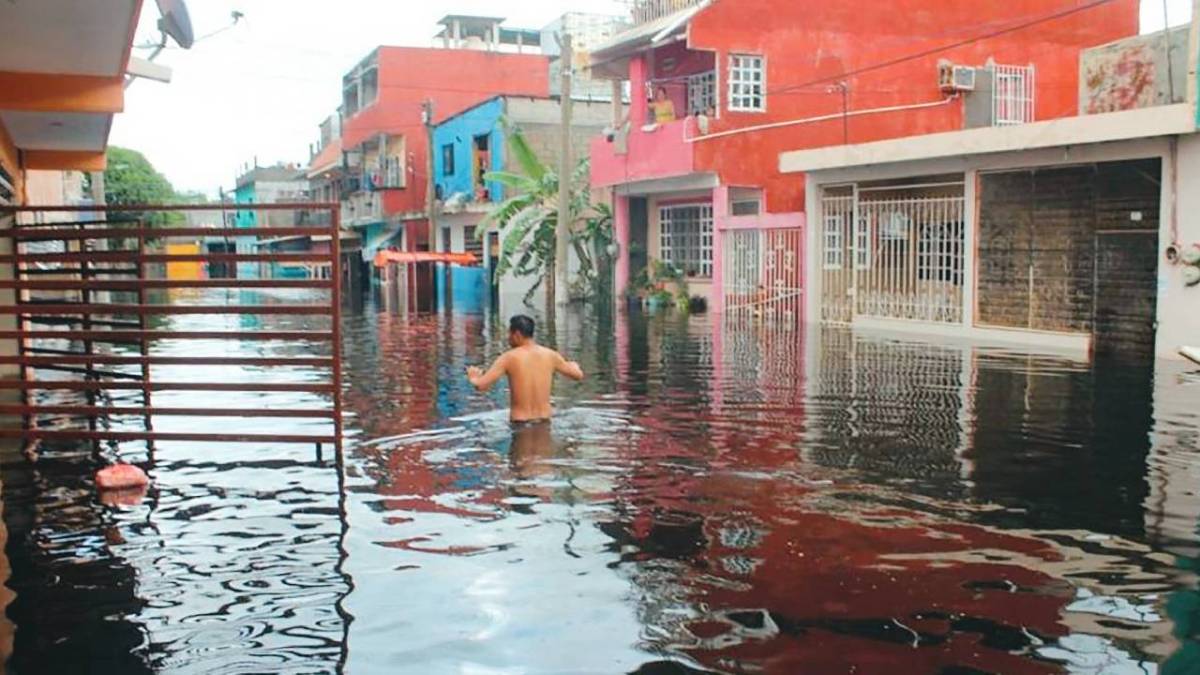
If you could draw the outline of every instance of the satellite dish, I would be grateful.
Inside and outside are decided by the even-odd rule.
[[[161,16],[157,26],[166,35],[171,37],[179,46],[185,49],[190,49],[195,41],[193,29],[184,0],[156,0]]]

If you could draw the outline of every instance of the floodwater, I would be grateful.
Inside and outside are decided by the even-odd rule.
[[[717,323],[711,317],[566,315],[545,336],[581,362],[591,379],[559,387],[554,427],[513,436],[500,411],[504,394],[476,395],[461,377],[465,366],[491,360],[502,347],[503,325],[482,315],[397,317],[368,302],[345,317],[346,470],[311,447],[160,443],[151,454],[137,442],[104,449],[105,456],[150,462],[154,487],[140,506],[100,505],[89,483],[96,462],[90,448],[44,447],[34,465],[10,454],[0,468],[9,575],[6,593],[9,672],[557,674],[792,673],[1200,673],[1200,534],[1200,375],[1179,364],[1102,363],[811,327],[804,331]],[[297,355],[320,349],[309,344],[214,343],[161,344],[162,353]],[[295,394],[198,396],[156,394],[155,405],[312,406]],[[159,379],[261,381],[265,374],[237,368],[199,373],[176,367]],[[239,420],[224,430],[320,432],[321,421]],[[221,328],[222,318],[182,316],[173,326]],[[212,420],[160,420],[162,430],[196,428]],[[304,327],[308,320],[270,319],[246,327]],[[297,368],[289,377],[315,380],[321,374]]]

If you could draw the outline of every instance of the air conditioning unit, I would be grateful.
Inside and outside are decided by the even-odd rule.
[[[976,87],[976,69],[969,66],[962,66],[944,62],[939,65],[939,88],[945,92],[952,93],[974,91]]]

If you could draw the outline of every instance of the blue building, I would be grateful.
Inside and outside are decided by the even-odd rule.
[[[268,204],[307,201],[309,185],[305,171],[297,166],[280,164],[275,166],[265,167],[253,166],[237,177],[234,196],[237,204]],[[288,227],[297,225],[298,211],[269,211],[237,210],[233,217],[233,226],[239,228],[268,227]],[[266,270],[263,264],[252,262],[239,262],[237,268],[236,276],[240,278],[259,278],[264,276],[280,274],[283,270]],[[235,250],[239,253],[258,253],[257,237],[238,237]]]
[[[441,252],[472,252],[483,262],[479,267],[441,266],[436,276],[439,307],[471,312],[480,311],[491,301],[499,303],[501,310],[524,297],[534,280],[526,278],[495,279],[495,263],[501,237],[495,230],[483,231],[481,224],[487,213],[506,198],[504,185],[486,179],[486,173],[500,171],[521,173],[521,168],[510,155],[505,137],[504,120],[521,130],[527,142],[545,164],[558,165],[562,144],[561,110],[559,99],[497,96],[451,117],[434,128],[434,174],[438,211],[434,231],[435,249]],[[575,101],[572,130],[573,155],[577,160],[586,157],[589,141],[613,123],[614,111],[610,101]]]

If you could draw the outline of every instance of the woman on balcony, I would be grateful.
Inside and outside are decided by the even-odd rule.
[[[654,119],[655,123],[660,125],[672,122],[676,120],[676,114],[673,102],[669,97],[667,90],[664,86],[658,87],[655,99],[651,104],[651,108],[654,114]]]

